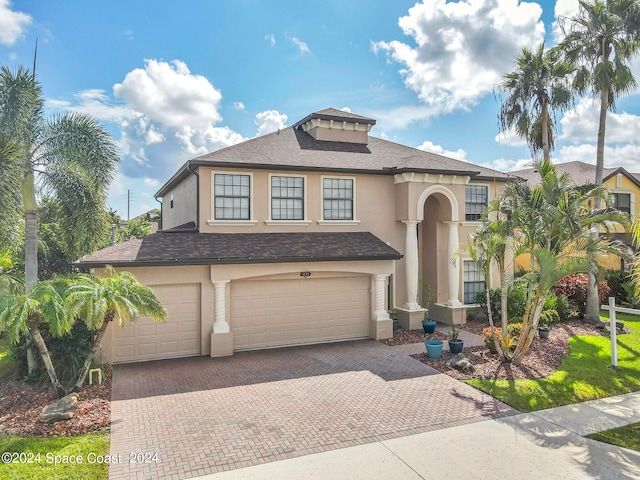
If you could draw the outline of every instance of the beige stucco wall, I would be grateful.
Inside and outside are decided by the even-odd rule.
[[[173,189],[162,198],[162,228],[167,229],[193,221],[196,222],[197,210],[197,179],[196,175],[189,175]],[[170,203],[171,195],[173,195],[174,202],[172,209]]]
[[[199,167],[199,177],[201,198],[199,224],[201,233],[220,233],[319,232],[369,231],[404,255],[406,227],[402,220],[420,220],[419,234],[423,240],[428,238],[436,242],[436,247],[429,246],[428,242],[421,244],[420,275],[428,280],[436,294],[434,300],[440,302],[448,300],[447,268],[448,260],[448,222],[453,219],[459,222],[460,251],[464,251],[468,236],[479,226],[478,222],[465,222],[465,186],[469,181],[468,177],[447,176],[428,174],[376,175],[366,174],[352,175],[326,174],[315,172],[307,172]],[[220,222],[213,219],[213,195],[212,184],[214,172],[251,174],[251,222]],[[270,221],[270,175],[305,176],[305,220],[300,222]],[[355,220],[343,222],[323,222],[322,217],[322,179],[326,177],[349,177],[355,179]],[[406,301],[406,276],[404,259],[396,262],[393,283],[393,305],[402,306]],[[175,190],[174,203],[184,195],[190,195],[195,199],[195,176],[190,176]],[[497,182],[470,182],[489,186],[489,199],[495,198],[503,183]],[[437,199],[440,209],[435,217],[430,216],[429,199]],[[177,215],[174,224],[189,221],[183,213],[179,221]],[[459,290],[462,296],[462,273],[460,273]],[[180,200],[180,204],[189,205],[187,201]],[[191,212],[195,211],[195,206],[188,206]],[[268,268],[275,268],[272,263]]]

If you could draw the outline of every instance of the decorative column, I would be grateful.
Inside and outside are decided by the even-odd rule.
[[[230,281],[213,281],[214,291],[214,313],[213,334],[226,333],[230,333],[230,327],[226,320],[226,288]]]
[[[405,262],[406,276],[407,302],[404,307],[406,310],[413,311],[420,310],[420,306],[417,302],[418,288],[418,277],[419,273],[418,266],[418,255],[417,226],[420,221],[412,220],[402,221],[406,226]]]
[[[375,303],[374,320],[379,321],[386,320],[390,320],[387,309],[385,307],[385,292],[386,280],[389,275],[387,274],[374,274],[375,286]]]
[[[460,261],[457,254],[459,247],[459,241],[458,230],[459,226],[457,222],[448,222],[449,229],[448,232],[448,257],[449,261],[448,266],[448,278],[449,296],[448,305],[453,306],[458,306],[462,304],[459,299],[460,266]]]

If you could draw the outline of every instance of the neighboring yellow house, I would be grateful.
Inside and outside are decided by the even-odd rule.
[[[634,218],[640,213],[636,204],[636,199],[640,199],[640,173],[631,173],[621,167],[615,168],[605,168],[603,172],[603,183],[611,192],[613,205],[620,210],[629,214]],[[595,165],[575,161],[555,165],[559,174],[568,173],[577,185],[581,185],[595,181]],[[626,269],[624,260],[614,255],[600,256],[600,266],[604,269]],[[512,175],[522,178],[529,182],[537,182],[539,178],[537,171],[533,168],[511,172]],[[631,246],[631,240],[621,225],[616,225],[616,238]],[[523,255],[516,260],[516,268],[529,269],[529,259]]]

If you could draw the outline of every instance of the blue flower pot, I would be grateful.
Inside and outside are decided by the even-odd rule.
[[[429,358],[437,359],[441,357],[443,346],[443,341],[439,340],[425,340],[424,343],[426,348],[427,354]]]
[[[422,323],[423,329],[426,334],[432,334],[435,332],[436,322],[437,321],[431,320],[423,320]]]
[[[448,343],[449,347],[449,351],[453,354],[457,354],[462,352],[463,348],[463,341],[461,340],[449,340]]]

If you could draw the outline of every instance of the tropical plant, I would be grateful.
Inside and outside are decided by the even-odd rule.
[[[0,325],[4,325],[7,329],[10,341],[17,344],[23,336],[29,334],[41,356],[48,375],[59,397],[65,396],[66,392],[59,380],[40,330],[41,324],[46,321],[52,336],[59,336],[69,332],[74,320],[68,309],[64,305],[64,285],[57,281],[39,281],[27,292],[17,293],[0,292]]]
[[[66,292],[65,306],[71,315],[82,320],[90,331],[95,332],[95,337],[73,388],[76,391],[80,389],[87,375],[93,358],[96,353],[107,327],[111,322],[116,321],[121,328],[141,315],[149,317],[155,320],[164,320],[168,314],[152,289],[139,283],[131,272],[116,272],[113,268],[107,267],[108,274],[105,278],[82,274],[73,277]]]
[[[604,187],[590,184],[577,187],[566,174],[559,175],[549,159],[534,162],[541,181],[532,187],[519,182],[512,183],[506,186],[497,202],[496,214],[501,216],[509,226],[499,239],[493,236],[474,235],[471,242],[473,255],[482,267],[486,277],[498,246],[505,244],[510,236],[513,242],[515,255],[526,253],[531,256],[532,268],[517,281],[525,282],[527,294],[526,305],[522,320],[522,332],[512,355],[509,349],[502,349],[496,340],[496,349],[504,360],[519,363],[526,353],[534,337],[547,296],[553,285],[567,274],[590,271],[591,263],[584,253],[599,249],[619,253],[618,245],[600,237],[592,238],[588,227],[593,224],[607,226],[611,222],[627,223],[627,217],[616,210],[608,207],[597,210],[588,208],[588,200],[596,196],[607,197],[607,191]],[[486,231],[486,224],[478,232]],[[490,314],[490,327],[494,326]],[[492,223],[487,219],[484,223]]]
[[[0,232],[9,244],[17,242],[20,224],[24,219],[24,262],[25,266],[24,285],[26,296],[38,280],[37,191],[56,197],[61,206],[60,231],[65,240],[66,255],[76,258],[93,250],[106,226],[104,207],[107,191],[117,168],[118,160],[115,143],[93,118],[83,114],[73,113],[46,118],[44,114],[44,101],[41,87],[33,72],[21,67],[13,71],[5,66],[0,66],[0,171],[2,178],[0,185]],[[32,315],[25,325],[31,327],[41,320],[42,315]],[[45,342],[36,342],[40,353],[47,355]]]
[[[580,7],[577,15],[559,22],[565,38],[557,47],[564,53],[565,60],[577,68],[573,82],[573,86],[579,94],[591,93],[595,99],[599,96],[600,106],[597,139],[595,184],[601,185],[603,178],[605,137],[607,112],[615,109],[615,100],[633,91],[637,85],[629,65],[632,58],[637,55],[640,44],[640,4],[635,0],[595,0],[579,2]],[[588,291],[586,319],[593,321],[599,320],[599,306],[597,295],[596,275],[591,272]],[[594,203],[597,210],[600,206],[600,198],[596,197]],[[597,263],[597,254],[593,253],[593,263]],[[593,234],[597,235],[595,228]]]
[[[569,75],[573,72],[573,67],[562,61],[556,50],[546,50],[543,42],[534,51],[524,48],[516,60],[516,70],[503,76],[498,89],[507,95],[500,109],[500,126],[503,131],[513,128],[516,134],[526,141],[534,155],[541,152],[544,158],[549,158],[554,145],[555,127],[555,112],[564,112],[572,106],[573,96],[570,86]]]

